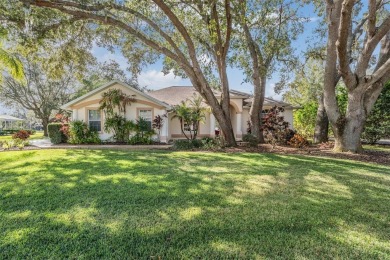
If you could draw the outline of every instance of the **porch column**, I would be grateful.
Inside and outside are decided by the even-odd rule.
[[[73,121],[78,119],[77,114],[78,110],[77,112],[77,109],[73,109],[72,112],[72,119]]]
[[[236,116],[236,138],[240,140],[242,139],[242,113],[237,113]]]
[[[210,115],[210,137],[214,138],[215,136],[215,118],[213,114],[211,112]]]
[[[164,143],[168,143],[169,128],[169,124],[170,120],[169,119],[169,115],[166,119],[165,117],[164,120],[161,130],[160,137],[160,142]]]

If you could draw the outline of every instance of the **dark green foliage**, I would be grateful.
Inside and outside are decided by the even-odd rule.
[[[257,147],[259,143],[259,141],[257,137],[251,134],[245,134],[242,139],[244,142],[248,142],[249,146],[253,147]]]
[[[347,109],[348,101],[348,92],[345,86],[341,85],[337,85],[336,90],[336,97],[339,109],[341,114],[345,115]]]
[[[202,96],[194,95],[191,100],[182,101],[179,105],[174,106],[173,110],[174,114],[172,119],[176,118],[179,120],[182,134],[189,140],[194,140],[197,138],[200,122],[204,122],[206,109],[203,105],[203,101]]]
[[[194,139],[190,140],[186,139],[186,140],[183,139],[175,140],[173,144],[173,149],[178,150],[190,150],[197,149],[208,150],[212,150],[214,151],[219,150],[225,147],[225,143],[223,139],[219,137],[213,138],[207,137],[205,137],[201,139]]]
[[[367,142],[371,144],[375,144],[379,140],[390,136],[390,82],[384,88],[378,98],[375,104],[373,109],[369,115],[366,121],[364,130],[362,134],[362,138]]]
[[[100,102],[100,110],[105,110],[108,116],[110,117],[118,113],[114,112],[115,108],[119,109],[119,113],[123,112],[124,114],[126,111],[126,106],[131,104],[134,100],[134,98],[128,95],[121,90],[119,89],[111,89],[102,94],[102,98]]]
[[[149,122],[142,118],[139,118],[134,126],[133,129],[136,133],[130,138],[129,143],[134,145],[139,144],[149,144],[153,143],[152,138],[152,137],[155,133],[153,129],[151,129],[151,127],[150,122]]]
[[[191,140],[185,139],[187,140],[181,139],[177,140],[175,140],[173,144],[173,149],[178,150],[190,150],[198,148],[201,148],[203,145],[202,140],[196,139]]]
[[[48,135],[50,139],[50,140],[53,144],[57,144],[65,142],[67,138],[61,130],[61,129],[63,126],[63,124],[61,123],[49,123],[48,126]]]
[[[105,131],[114,133],[113,138],[114,138],[116,142],[128,142],[129,140],[130,132],[135,129],[135,124],[130,120],[128,120],[123,116],[117,114],[113,114],[115,115],[112,115],[106,119],[104,127],[105,127]]]
[[[69,143],[76,144],[97,144],[101,143],[98,132],[89,130],[87,124],[82,121],[78,120],[70,122],[69,133]]]
[[[201,148],[207,150],[219,150],[225,147],[225,143],[223,139],[224,138],[217,137],[215,138],[205,137],[201,139],[202,144]]]

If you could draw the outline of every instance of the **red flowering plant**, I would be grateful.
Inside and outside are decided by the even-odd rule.
[[[30,136],[31,135],[27,132],[29,131],[23,130],[19,130],[19,131],[13,134],[12,138],[15,139],[27,140]]]

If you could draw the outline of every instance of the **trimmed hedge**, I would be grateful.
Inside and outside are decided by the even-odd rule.
[[[189,150],[193,149],[200,148],[203,146],[202,141],[198,139],[192,140],[178,139],[180,140],[175,140],[173,144],[173,149],[180,150]]]
[[[64,124],[60,123],[51,123],[49,124],[48,125],[48,135],[50,139],[50,141],[54,144],[65,143],[67,142],[67,138],[63,133],[61,130]]]

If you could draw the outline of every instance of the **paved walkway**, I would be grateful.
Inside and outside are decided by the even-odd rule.
[[[50,149],[121,149],[138,150],[159,149],[167,149],[171,147],[173,145],[110,145],[87,145],[89,144],[83,145],[59,144],[55,145],[51,143],[49,139],[39,139],[35,140],[31,140],[29,145],[34,146],[39,148]]]

